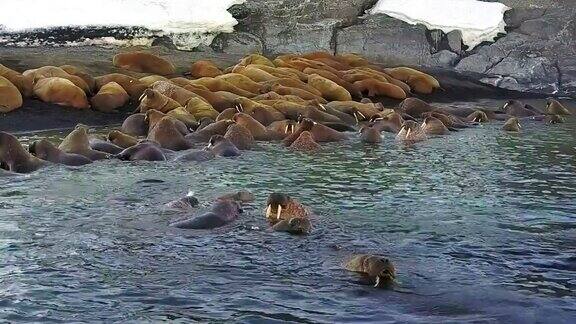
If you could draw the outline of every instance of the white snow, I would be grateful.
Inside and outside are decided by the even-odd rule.
[[[503,19],[504,12],[510,8],[498,2],[485,2],[474,0],[380,0],[368,13],[373,14],[382,13],[401,20],[411,24],[423,24],[429,29],[439,29],[446,33],[455,30],[461,30],[463,42],[471,49],[483,41],[493,41],[498,33],[505,33],[504,28],[506,25]]]
[[[201,43],[209,44],[217,33],[224,32],[232,32],[237,22],[227,10],[232,5],[242,3],[246,0],[13,0],[0,0],[0,31],[15,32],[20,32],[59,27],[142,27],[155,31],[159,34],[172,36],[176,44],[182,47],[192,48]]]

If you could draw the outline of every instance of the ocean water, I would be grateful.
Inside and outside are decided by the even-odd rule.
[[[324,145],[323,151],[313,156],[290,152],[277,144],[268,143],[235,159],[221,158],[204,163],[161,163],[102,161],[77,169],[53,166],[29,175],[0,178],[0,322],[65,322],[98,321],[132,323],[167,321],[253,322],[462,323],[572,323],[576,315],[576,117],[562,125],[547,125],[527,120],[520,135],[501,132],[501,122],[493,122],[408,146],[395,143],[393,134],[384,134],[383,144],[363,145],[353,133],[345,143]],[[257,199],[236,222],[215,231],[196,231],[171,228],[169,223],[186,215],[165,211],[163,204],[194,191],[205,209],[215,196],[241,189],[252,190]],[[267,195],[275,191],[286,192],[312,208],[314,229],[309,236],[294,236],[270,231],[263,216]],[[397,265],[397,283],[390,289],[376,289],[355,274],[342,270],[342,261],[354,252],[386,255]]]

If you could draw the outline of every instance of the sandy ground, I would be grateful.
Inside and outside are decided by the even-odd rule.
[[[0,63],[17,71],[22,72],[28,69],[49,65],[58,66],[68,64],[79,66],[95,76],[117,72],[127,74],[138,78],[147,75],[116,68],[112,64],[112,58],[116,53],[141,48],[110,48],[90,46],[88,47],[48,47],[18,48],[4,47],[0,48]],[[79,111],[41,102],[37,100],[26,100],[22,109],[6,114],[0,114],[0,130],[11,132],[26,132],[43,130],[72,128],[78,123],[94,126],[100,126],[120,124],[134,108],[134,104],[123,109],[119,113],[107,114],[94,111]],[[454,73],[437,70],[429,71],[438,78],[444,89],[430,96],[422,96],[422,99],[432,102],[446,102],[472,100],[479,98],[500,98],[521,97],[521,94],[505,91],[480,84],[474,81],[464,79]],[[211,60],[221,67],[227,67],[236,63],[242,56],[205,52],[192,52],[173,50],[162,47],[154,47],[145,49],[166,58],[176,66],[178,75],[185,74],[192,62],[202,59]],[[383,104],[391,107],[395,106],[397,102],[384,99]]]

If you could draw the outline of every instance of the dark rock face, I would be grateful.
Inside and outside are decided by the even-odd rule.
[[[376,0],[311,1],[291,0],[249,0],[245,3],[229,9],[239,22],[235,33],[219,35],[211,47],[218,52],[233,53],[260,52],[271,55],[291,52],[300,53],[322,50],[334,53],[355,52],[387,65],[407,65],[449,69],[474,79],[502,88],[527,92],[576,96],[576,6],[569,0],[499,0],[513,9],[504,14],[508,32],[493,43],[486,42],[470,50],[463,45],[460,32],[456,31],[447,34],[437,30],[427,30],[423,25],[411,25],[385,15],[365,15],[366,11],[375,5]]]

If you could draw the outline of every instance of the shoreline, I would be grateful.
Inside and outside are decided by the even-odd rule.
[[[111,73],[122,73],[139,78],[147,74],[128,71],[114,67],[112,63],[112,57],[119,52],[141,48],[137,47],[121,48],[93,46],[82,46],[79,47],[0,47],[0,62],[8,67],[20,72],[46,65],[60,65],[69,64],[78,66],[95,76]],[[132,113],[136,107],[136,103],[131,103],[123,108],[117,113],[103,113],[92,110],[77,110],[43,102],[33,99],[26,99],[22,108],[6,114],[0,114],[0,130],[10,132],[35,132],[53,129],[69,129],[80,123],[90,126],[108,126],[122,123],[124,119]],[[547,96],[511,91],[483,84],[460,75],[452,71],[437,69],[426,69],[420,69],[435,76],[445,90],[427,96],[419,95],[417,97],[431,103],[449,103],[459,101],[476,101],[482,99],[509,99],[528,98],[539,99]],[[176,50],[158,46],[145,49],[166,58],[175,65],[178,75],[183,75],[194,61],[202,59],[211,60],[220,67],[227,67],[236,63],[244,55],[234,55],[209,52],[195,52]],[[395,107],[400,101],[385,99],[381,101],[386,107]]]

